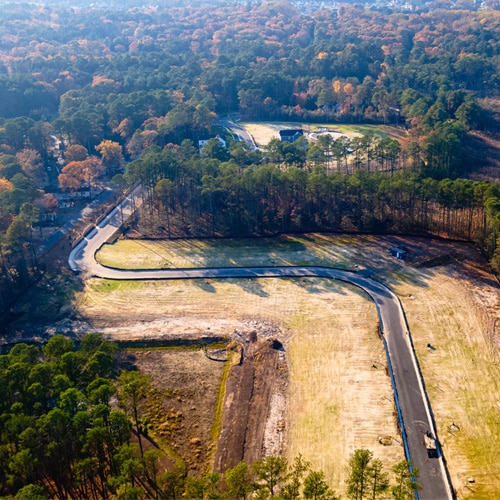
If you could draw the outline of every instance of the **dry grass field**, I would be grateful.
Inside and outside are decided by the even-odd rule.
[[[473,292],[483,292],[457,274],[435,273],[426,280],[427,287],[400,286],[395,289],[400,293],[407,316],[434,413],[436,417],[438,431],[455,487],[467,498],[499,498],[500,462],[499,458],[500,442],[500,393],[498,351],[495,354],[492,324],[495,320],[478,307]],[[493,307],[498,309],[498,292]],[[469,478],[474,479],[474,483],[468,483]]]
[[[267,145],[271,139],[279,139],[279,130],[284,129],[291,129],[302,128],[307,134],[312,133],[324,132],[327,128],[335,139],[342,135],[350,137],[359,137],[369,132],[379,136],[386,136],[388,135],[405,140],[405,136],[402,133],[401,129],[394,127],[375,125],[317,124],[290,122],[240,122],[239,125],[243,127],[247,132],[251,134],[255,142],[259,147],[263,147]]]
[[[223,251],[221,251],[221,241],[216,239],[196,240],[119,240],[113,244],[104,245],[97,254],[98,260],[104,265],[125,269],[187,268],[200,267],[238,266],[273,265],[325,265],[346,268],[350,266],[352,253],[348,246],[351,239],[339,240],[339,246],[333,247],[328,239],[322,240],[318,238],[312,239],[306,236],[283,236],[279,238],[263,238],[256,240],[225,239],[223,243]],[[341,245],[345,240],[346,246]]]
[[[289,372],[289,391],[287,403],[287,454],[292,458],[299,453],[324,472],[337,493],[344,493],[345,464],[355,448],[368,448],[389,467],[404,457],[397,433],[390,382],[385,372],[385,356],[376,332],[376,309],[361,292],[347,285],[320,279],[276,280],[218,280],[131,283],[92,279],[87,282],[77,306],[80,314],[98,330],[114,338],[140,338],[191,333],[230,334],[254,321],[273,325],[286,349]],[[98,257],[102,262],[119,267],[193,267],[224,265],[317,264],[371,270],[373,276],[389,285],[400,296],[404,306],[437,425],[438,433],[458,498],[500,498],[500,380],[498,376],[499,285],[481,264],[476,249],[468,245],[415,239],[310,235],[245,242],[235,241],[119,242],[102,250]],[[409,259],[403,263],[390,256],[392,246],[406,246]],[[395,438],[392,446],[382,446],[378,440],[381,435]]]
[[[323,280],[230,280],[195,282],[148,282],[144,283],[110,282],[94,279],[88,283],[80,308],[84,316],[105,327],[101,329],[106,335],[116,339],[159,337],[167,333],[171,337],[198,334],[228,334],[243,330],[246,323],[256,322],[274,325],[279,328],[278,338],[285,344],[290,371],[289,399],[286,411],[288,419],[288,455],[292,458],[299,453],[325,472],[332,485],[341,485],[345,475],[344,468],[351,452],[360,447],[368,448],[389,467],[405,457],[398,440],[390,382],[385,370],[385,355],[376,331],[376,312],[369,300],[353,288]],[[381,434],[395,437],[394,445],[388,447],[378,444],[378,438]],[[121,318],[128,318],[126,322],[112,320],[115,314]]]

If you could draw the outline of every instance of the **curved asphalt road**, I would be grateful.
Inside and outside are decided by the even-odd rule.
[[[349,272],[326,267],[266,267],[144,270],[124,270],[109,268],[101,265],[95,259],[96,252],[121,226],[140,202],[140,187],[138,187],[74,248],[69,259],[69,264],[72,270],[86,275],[119,280],[141,280],[231,278],[281,278],[318,277],[338,280],[350,283],[364,290],[376,304],[381,326],[382,336],[390,367],[396,405],[405,444],[406,457],[419,470],[418,481],[423,487],[415,497],[422,500],[442,500],[454,498],[442,454],[439,448],[439,458],[429,458],[423,442],[424,432],[429,431],[436,436],[433,419],[412,345],[410,335],[399,299],[388,287],[372,279]]]
[[[219,122],[220,125],[228,130],[232,134],[236,134],[239,140],[245,142],[250,145],[254,149],[258,149],[257,145],[254,139],[250,133],[246,129],[234,122],[228,119],[220,119]]]

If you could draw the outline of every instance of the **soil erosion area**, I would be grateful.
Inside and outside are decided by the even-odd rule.
[[[269,454],[277,455],[283,452],[285,424],[284,406],[279,403],[285,400],[287,381],[287,371],[284,346],[278,339],[269,337],[269,330],[260,328],[260,332],[254,330],[243,339],[239,362],[231,367],[226,387],[221,430],[214,466],[215,470],[221,472],[243,460],[250,464]]]
[[[227,349],[205,347],[201,349],[129,349],[122,351],[119,362],[120,368],[136,368],[150,377],[153,388],[142,409],[142,420],[146,423],[152,443],[162,440],[171,450],[171,459],[181,458],[191,475],[200,477],[211,469],[222,472],[243,460],[250,464],[268,454],[279,454],[283,452],[285,433],[285,407],[288,373],[285,352],[279,329],[263,321],[248,320],[240,323],[234,329]],[[226,360],[230,363],[222,405],[222,413],[219,437],[215,444],[211,439],[219,389]],[[162,461],[166,469],[172,469],[175,461]]]

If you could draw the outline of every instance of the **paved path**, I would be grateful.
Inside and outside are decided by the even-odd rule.
[[[134,207],[140,203],[140,187],[136,189],[75,247],[69,258],[69,264],[73,271],[80,272],[85,275],[118,280],[143,280],[229,278],[278,278],[317,277],[333,279],[347,282],[362,289],[369,295],[376,305],[380,321],[382,336],[389,364],[400,425],[402,430],[406,456],[419,471],[418,482],[423,486],[416,498],[423,500],[443,500],[453,498],[449,484],[444,460],[440,449],[438,458],[429,458],[423,442],[425,432],[430,431],[435,437],[436,433],[431,413],[430,405],[427,399],[402,307],[398,298],[388,287],[372,279],[352,272],[317,266],[276,267],[216,268],[193,269],[131,270],[115,269],[103,266],[95,260],[96,251],[121,227],[124,220],[131,215]]]
[[[233,134],[237,135],[238,139],[243,142],[245,142],[250,145],[254,149],[259,149],[254,139],[250,133],[246,129],[234,122],[229,119],[220,119],[219,122],[221,126],[229,130]]]
[[[58,222],[63,221],[63,224],[52,234],[47,238],[40,242],[36,251],[38,256],[43,255],[68,233],[77,223],[88,215],[91,214],[93,210],[107,200],[114,192],[106,186],[91,202],[76,213],[70,215],[68,214],[60,215]]]

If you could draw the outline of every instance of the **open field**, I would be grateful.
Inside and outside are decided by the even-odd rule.
[[[246,131],[250,133],[259,147],[265,147],[273,137],[279,140],[279,130],[284,129],[291,129],[302,128],[306,134],[325,132],[325,129],[332,133],[334,138],[343,135],[347,136],[351,138],[358,137],[368,133],[372,133],[376,136],[382,137],[391,136],[400,139],[404,138],[403,130],[394,127],[379,125],[363,125],[341,124],[319,124],[288,122],[240,122],[239,125],[243,127]]]
[[[498,454],[500,447],[500,391],[498,354],[493,352],[491,318],[478,308],[473,296],[462,281],[458,287],[452,272],[448,277],[441,274],[429,277],[426,288],[398,286],[397,290],[402,297],[429,395],[436,418],[437,427],[443,449],[449,464],[455,486],[460,489],[467,498],[495,498],[499,496],[498,480],[500,476]],[[475,482],[468,485],[468,478],[473,478]]]
[[[390,384],[384,370],[385,356],[375,331],[376,319],[374,306],[358,291],[349,286],[317,279],[285,280],[206,280],[199,282],[110,282],[94,279],[89,281],[79,303],[79,312],[104,333],[123,338],[165,335],[233,333],[255,321],[273,325],[286,347],[289,370],[289,391],[287,405],[287,453],[291,458],[300,452],[317,468],[323,469],[338,494],[343,492],[344,467],[353,448],[370,448],[388,466],[402,458],[402,447],[396,442],[388,448],[379,444],[378,437],[387,435],[397,437]],[[480,257],[472,246],[415,239],[311,235],[266,240],[261,247],[258,240],[248,242],[194,241],[165,243],[139,242],[146,267],[167,266],[193,267],[221,265],[304,264],[326,264],[351,268],[370,269],[374,277],[388,284],[401,297],[407,316],[453,483],[459,498],[494,498],[500,496],[500,465],[497,458],[500,447],[500,383],[498,375],[498,341],[499,293],[498,284],[479,262]],[[99,258],[118,267],[128,266],[135,251],[128,246],[131,242],[119,242]],[[407,246],[409,253],[408,262],[397,261],[389,255],[392,246]]]
[[[221,253],[221,240],[175,240],[171,241],[159,240],[118,240],[115,244],[103,246],[97,255],[98,261],[107,266],[125,269],[187,268],[204,267],[240,266],[270,265],[321,265],[348,268],[351,264],[352,253],[348,248],[349,239],[345,240],[346,246],[333,247],[328,240],[314,239],[314,245],[308,236],[283,236],[278,238],[265,238],[254,240],[225,239]]]
[[[289,441],[288,452],[291,458],[300,452],[317,467],[324,470],[330,482],[338,488],[344,478],[344,469],[350,453],[356,448],[367,447],[389,467],[403,458],[403,450],[399,442],[394,414],[390,380],[385,371],[385,354],[376,332],[377,319],[374,306],[357,290],[346,285],[332,284],[329,280],[311,279],[295,281],[270,279],[266,280],[231,280],[195,282],[147,282],[143,284],[105,282],[96,279],[89,282],[80,309],[85,316],[93,319],[95,325],[107,325],[100,331],[116,339],[170,336],[225,334],[248,330],[254,323],[279,326],[277,337],[285,346],[290,372],[288,405],[286,409]],[[377,442],[380,435],[396,438],[392,446],[382,446]],[[112,323],[114,315],[128,319],[128,326]]]

